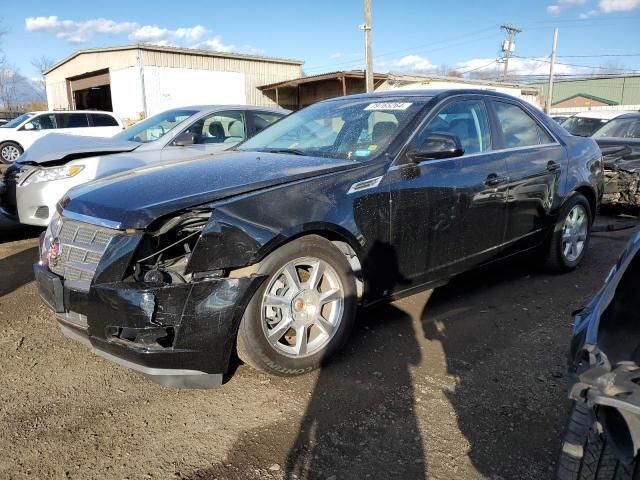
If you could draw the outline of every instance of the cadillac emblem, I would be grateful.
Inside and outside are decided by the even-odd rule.
[[[49,250],[48,255],[48,262],[50,266],[56,266],[58,262],[59,258],[61,254],[61,246],[60,239],[57,237],[52,240]]]

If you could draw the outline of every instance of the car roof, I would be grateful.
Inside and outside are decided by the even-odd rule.
[[[629,112],[627,113],[626,113],[615,118],[624,119],[640,119],[640,112]]]
[[[395,90],[390,90],[367,93],[351,95],[344,97],[337,97],[323,101],[327,102],[346,98],[353,99],[369,99],[373,100],[377,99],[394,98],[415,98],[419,97],[426,98],[430,98],[442,95],[481,95],[490,96],[498,98],[513,99],[524,101],[520,98],[507,94],[491,90],[483,89],[405,89],[399,89]]]
[[[178,110],[181,109],[190,109],[197,110],[201,112],[207,111],[226,110],[241,110],[264,111],[268,111],[272,112],[277,113],[289,112],[289,110],[278,108],[263,106],[248,105],[232,104],[226,105],[192,105],[170,108],[162,111]]]
[[[574,115],[574,117],[581,118],[592,118],[597,119],[610,120],[624,114],[633,113],[629,111],[613,111],[609,110],[601,111],[600,110],[596,111],[591,110],[589,111],[579,112]]]

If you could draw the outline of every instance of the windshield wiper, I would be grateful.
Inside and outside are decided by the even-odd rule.
[[[295,155],[306,156],[309,154],[299,149],[285,148],[275,148],[273,149],[260,149],[259,151],[270,153],[275,153],[290,154]]]

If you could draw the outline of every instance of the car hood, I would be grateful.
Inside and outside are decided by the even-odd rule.
[[[73,159],[131,151],[139,147],[140,143],[110,138],[95,137],[50,133],[38,140],[20,156],[19,162],[24,164],[52,166],[58,164],[63,164]]]
[[[622,170],[632,172],[640,170],[640,139],[629,138],[600,137],[595,139],[602,151],[605,167],[614,170]]]
[[[353,161],[283,154],[232,151],[176,163],[158,165],[132,170],[71,189],[61,203],[66,213],[73,213],[107,221],[123,229],[127,228],[144,229],[157,218],[190,207],[205,204],[228,197],[336,171],[359,167],[359,163]]]

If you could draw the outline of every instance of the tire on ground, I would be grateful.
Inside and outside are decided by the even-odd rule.
[[[564,272],[572,270],[577,267],[582,260],[587,250],[590,238],[593,219],[593,214],[588,200],[580,192],[575,192],[562,206],[559,213],[558,218],[548,240],[546,259],[546,266],[549,270],[557,272]],[[562,249],[562,242],[563,226],[566,219],[569,214],[574,207],[579,204],[583,206],[588,216],[587,232],[582,251],[575,261],[569,261],[564,255]]]
[[[595,415],[592,409],[581,402],[576,402],[573,406],[565,432],[557,472],[557,480],[640,480],[640,469],[636,461],[630,464],[626,464],[618,460],[614,453],[611,445],[604,434],[599,432]]]
[[[18,143],[10,141],[0,143],[0,163],[9,164],[16,160],[10,160],[5,158],[5,154],[4,149],[11,147],[16,148],[20,156],[24,151],[22,147]]]
[[[306,373],[319,367],[344,345],[352,329],[357,309],[356,286],[353,272],[345,256],[329,241],[317,235],[309,235],[292,241],[274,251],[261,262],[257,273],[268,276],[249,302],[240,325],[237,338],[237,353],[241,360],[258,370],[268,373],[283,376],[293,376]],[[300,358],[291,357],[280,352],[268,342],[263,332],[261,310],[263,297],[272,278],[286,263],[301,257],[315,257],[329,264],[338,276],[344,290],[343,312],[339,327],[327,345],[312,355]]]

